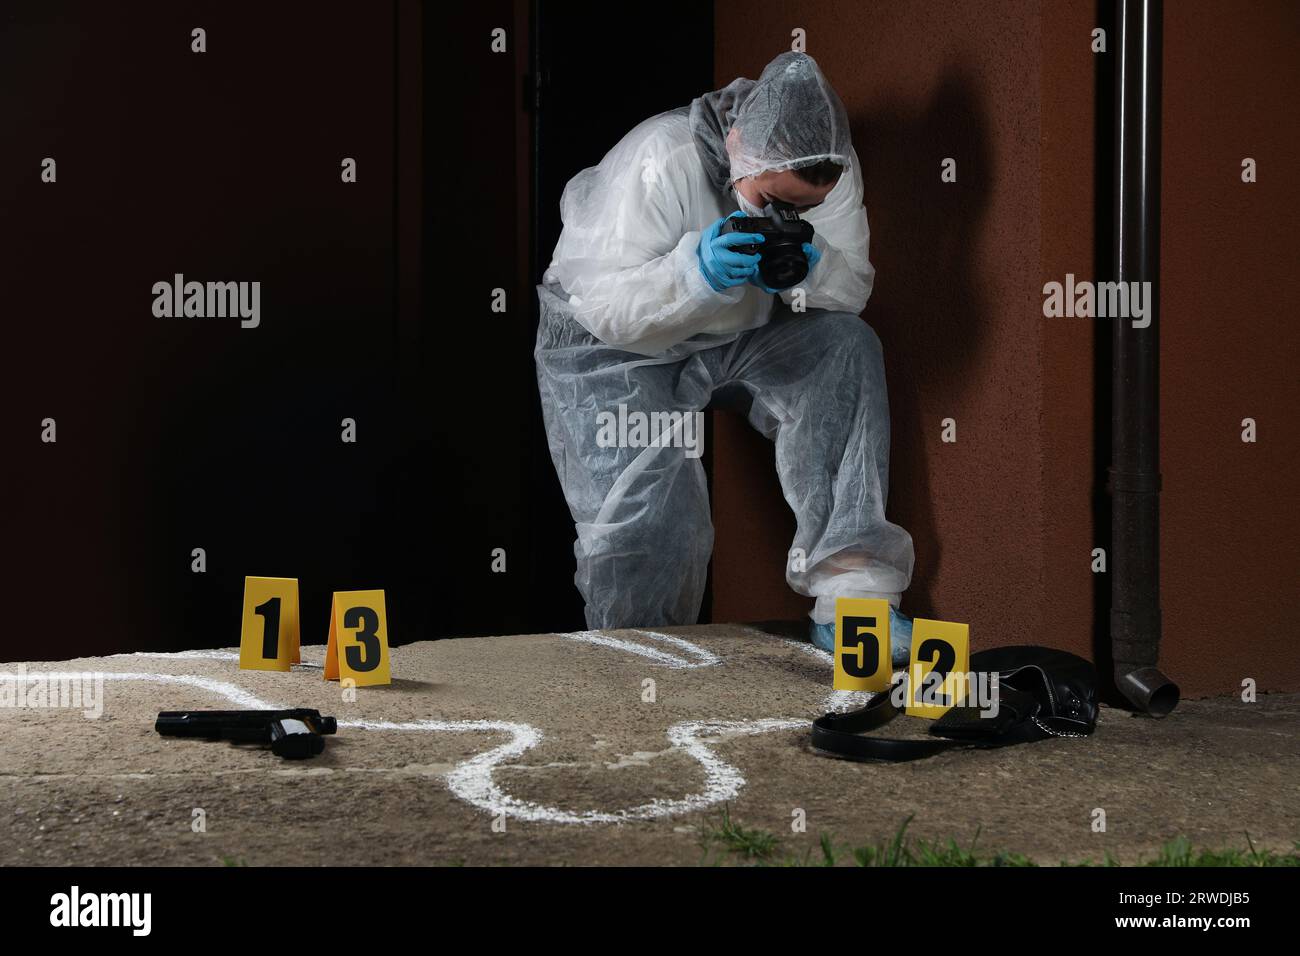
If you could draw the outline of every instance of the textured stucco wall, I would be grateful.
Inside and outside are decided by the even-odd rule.
[[[1110,230],[1098,237],[1094,197],[1099,189],[1109,192],[1111,157],[1108,132],[1097,130],[1097,96],[1112,97],[1113,89],[1107,81],[1099,91],[1098,79],[1110,76],[1111,60],[1092,53],[1090,38],[1098,19],[1092,3],[1053,2],[1042,5],[1041,47],[1032,53],[1037,62],[1041,97],[1038,153],[1041,220],[1032,226],[1039,233],[1042,253],[1035,310],[1042,360],[1040,383],[1043,410],[1041,458],[1045,503],[1042,538],[1035,544],[1041,551],[1045,578],[1045,627],[1037,642],[1071,649],[1109,670],[1108,637],[1109,577],[1092,572],[1091,553],[1095,547],[1109,548],[1109,502],[1105,482],[1110,459],[1108,416],[1109,346],[1110,327],[1091,319],[1044,319],[1041,315],[1042,285],[1073,273],[1080,279],[1108,276],[1112,260]]]
[[[894,432],[891,513],[917,540],[917,574],[903,606],[911,613],[969,622],[976,647],[1032,640],[1104,659],[1109,582],[1089,570],[1089,551],[1109,543],[1103,477],[1108,461],[1107,331],[1093,320],[1041,318],[1041,283],[1066,275],[1095,278],[1109,268],[1109,237],[1096,235],[1096,198],[1109,205],[1105,132],[1095,129],[1096,100],[1111,65],[1088,49],[1097,14],[1092,4],[1008,2],[772,3],[759,6],[717,3],[717,79],[755,74],[798,26],[848,107],[864,168],[877,286],[864,314],[885,343]],[[1233,692],[1250,676],[1265,690],[1300,687],[1295,576],[1300,560],[1295,484],[1297,394],[1295,312],[1297,127],[1289,118],[1300,95],[1294,52],[1300,36],[1300,6],[1281,0],[1224,8],[1207,0],[1181,0],[1166,11],[1162,263],[1162,666],[1190,696]],[[714,442],[714,620],[794,616],[809,606],[784,586],[783,564],[793,524],[771,473],[771,449],[736,419],[719,414]],[[957,185],[939,182],[939,161],[951,155],[960,163]],[[1247,416],[1259,420],[1258,443],[1241,443],[1240,422]],[[1241,183],[1241,159],[1260,161],[1259,183]],[[944,416],[959,423],[955,446],[938,440]]]
[[[1297,169],[1300,141],[1295,118],[1300,96],[1300,5],[1288,0],[1259,0],[1227,7],[1204,0],[1166,4],[1162,251],[1163,325],[1161,346],[1162,592],[1167,669],[1198,689],[1232,693],[1249,676],[1263,689],[1300,688],[1300,604],[1297,600],[1297,572],[1300,568],[1300,518],[1295,471],[1300,449],[1295,429],[1300,398],[1296,228],[1300,202]],[[1248,185],[1241,181],[1241,161],[1248,156],[1259,162],[1258,182]],[[1258,442],[1241,442],[1241,421],[1248,416],[1258,420]]]
[[[1039,293],[1038,57],[1040,22],[1035,8],[1018,2],[944,4],[909,2],[872,4],[717,4],[717,79],[756,75],[766,61],[789,45],[792,28],[806,29],[808,46],[846,103],[863,167],[877,281],[865,315],[884,344],[893,424],[890,515],[912,533],[916,544],[917,570],[903,607],[912,614],[969,622],[976,646],[1039,640],[1045,595],[1042,542],[1044,511]],[[809,606],[784,585],[783,568],[793,524],[771,477],[771,449],[737,420],[718,415],[714,451],[716,547],[713,583],[714,620],[793,616]],[[957,159],[957,183],[939,181],[944,157]],[[950,417],[957,422],[957,443],[941,442],[941,421]]]

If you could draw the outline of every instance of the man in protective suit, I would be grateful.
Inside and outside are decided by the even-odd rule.
[[[785,576],[794,591],[815,598],[811,637],[820,648],[832,647],[836,597],[883,597],[896,609],[913,571],[913,547],[909,533],[886,519],[890,419],[880,341],[861,316],[873,284],[862,177],[844,106],[810,56],[785,52],[770,63],[757,81],[743,79],[635,126],[598,164],[573,177],[560,200],[564,227],[539,291],[541,313],[535,356],[549,447],[576,526],[577,584],[585,600],[588,627],[598,629],[695,623],[700,609],[714,535],[702,462],[670,434],[638,447],[611,447],[597,420],[601,413],[675,416],[680,423],[712,401],[740,407],[753,427],[775,442],[777,475],[798,523]],[[763,216],[771,203],[787,204],[815,228],[813,240],[803,246],[808,276],[789,289],[770,289],[759,272],[764,235],[722,229],[730,216]],[[910,619],[891,612],[894,659],[907,660]]]

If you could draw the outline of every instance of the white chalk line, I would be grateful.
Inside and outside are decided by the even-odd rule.
[[[503,732],[511,735],[509,742],[459,763],[447,775],[447,784],[454,796],[495,816],[503,814],[518,820],[573,824],[616,823],[652,819],[699,811],[736,796],[745,782],[739,770],[716,755],[701,737],[751,735],[806,726],[806,720],[765,719],[734,721],[689,721],[673,725],[666,731],[672,749],[680,749],[700,763],[705,773],[704,791],[674,800],[656,800],[618,811],[570,811],[519,799],[504,792],[494,781],[494,770],[507,760],[516,759],[542,742],[543,734],[527,723],[483,720],[452,721],[420,720],[405,722],[360,720],[339,722],[340,727],[370,730],[445,732]],[[247,709],[279,709],[233,684],[205,677],[136,672],[102,672],[104,680],[121,681],[133,680],[189,686],[213,693]],[[54,673],[18,674],[0,672],[0,680],[31,682],[79,675]]]
[[[720,657],[685,639],[648,630],[632,629],[633,633],[668,644],[696,658],[695,662],[648,645],[609,636],[598,630],[560,633],[556,636],[571,640],[611,648],[646,658],[668,667],[678,669],[693,669],[720,665],[723,661]]]
[[[643,644],[609,636],[598,630],[564,633],[556,635],[566,639],[608,647],[647,658],[669,667],[687,669],[721,665],[722,661],[720,657],[692,642],[679,637],[642,629],[631,629],[633,633],[670,645],[692,657],[693,661],[678,655]],[[221,650],[187,650],[174,652],[137,652],[112,656],[160,659],[188,659],[239,660],[239,653]]]
[[[634,633],[671,645],[694,657],[695,661],[643,644],[608,636],[599,631],[589,631],[558,634],[563,638],[619,650],[649,659],[661,665],[677,669],[692,669],[719,665],[723,662],[720,657],[685,639],[653,631],[634,629]],[[138,652],[113,656],[165,659],[182,659],[239,660],[239,653],[220,650],[192,650],[175,652]],[[321,665],[304,662],[303,668],[316,668]]]
[[[186,650],[171,652],[160,652],[142,651],[116,654],[111,657],[129,657],[159,659],[200,659],[223,660],[238,660],[240,655],[236,652],[220,650]]]
[[[701,764],[706,778],[702,792],[671,800],[657,799],[618,811],[570,811],[517,798],[500,789],[494,778],[495,769],[539,746],[544,735],[528,723],[485,720],[447,721],[430,719],[402,722],[366,720],[340,721],[339,727],[367,730],[442,732],[492,732],[510,734],[510,741],[459,763],[447,775],[448,788],[456,797],[495,816],[501,814],[524,821],[575,824],[611,824],[668,817],[698,811],[736,797],[746,782],[739,770],[718,756],[703,737],[737,737],[806,727],[807,719],[766,718],[753,720],[687,721],[673,725],[666,731],[671,749],[681,750]],[[675,669],[694,669],[721,665],[722,658],[683,638],[635,628],[632,633],[675,647],[695,660],[637,642],[611,637],[597,630],[559,634],[569,640],[606,647],[639,656]],[[277,709],[234,684],[204,677],[133,672],[105,672],[106,680],[138,680],[194,686],[250,709]],[[238,660],[238,653],[217,649],[173,652],[139,652],[114,656],[168,659]],[[865,692],[834,691],[826,700],[824,709],[839,710],[861,705],[873,695]],[[832,655],[807,643],[786,639],[788,643],[829,666]],[[0,679],[32,680],[45,679],[59,675],[12,675],[0,673]]]
[[[172,652],[133,652],[109,655],[114,658],[127,657],[158,659],[196,659],[237,661],[241,658],[238,652],[219,650],[188,650]],[[320,670],[324,664],[314,661],[304,660],[291,665],[291,669]]]
[[[110,672],[94,672],[93,676],[108,681],[136,680],[190,686],[222,696],[246,709],[280,709],[235,685],[227,682],[195,675],[180,675],[134,672]],[[18,674],[0,672],[0,679],[23,683],[69,680],[83,680],[88,676],[87,672],[48,672]]]
[[[700,763],[705,773],[704,791],[673,800],[657,800],[616,811],[571,811],[523,800],[506,793],[494,782],[494,770],[508,760],[515,759],[542,742],[542,733],[528,724],[486,721],[447,722],[439,721],[417,721],[397,723],[384,721],[355,721],[340,725],[377,730],[492,730],[512,733],[511,741],[456,765],[447,775],[448,788],[459,798],[495,816],[502,814],[522,821],[570,824],[614,824],[667,817],[701,810],[737,796],[745,781],[739,770],[716,755],[701,735],[730,737],[805,727],[807,720],[764,719],[743,721],[689,721],[673,725],[666,731],[672,749],[680,749]]]

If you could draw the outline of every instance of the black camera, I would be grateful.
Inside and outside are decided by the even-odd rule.
[[[811,224],[799,218],[793,206],[785,202],[772,201],[764,210],[767,215],[760,217],[734,217],[725,219],[719,233],[759,233],[765,236],[764,242],[731,247],[742,254],[760,254],[759,275],[766,286],[773,289],[785,289],[795,286],[808,275],[808,262],[801,245],[813,241],[814,230]]]

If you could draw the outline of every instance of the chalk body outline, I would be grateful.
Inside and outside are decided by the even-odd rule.
[[[459,799],[490,814],[531,822],[586,825],[651,820],[691,813],[736,798],[746,782],[740,770],[714,753],[709,737],[729,739],[809,726],[808,718],[763,718],[744,720],[684,720],[666,728],[671,750],[681,750],[702,766],[706,784],[701,792],[674,799],[658,799],[615,811],[588,810],[576,811],[546,806],[509,795],[495,780],[495,770],[538,746],[544,738],[543,732],[529,723],[481,719],[456,721],[425,719],[410,721],[340,720],[338,727],[374,731],[433,732],[437,733],[490,732],[510,734],[509,741],[459,762],[445,776],[449,791]],[[595,631],[560,633],[559,637],[647,658],[655,664],[677,670],[720,666],[724,659],[685,639],[637,628],[632,632],[659,641],[681,651],[680,655]],[[100,671],[105,681],[140,681],[191,686],[220,696],[247,709],[279,709],[277,704],[266,702],[234,683],[198,675]],[[238,653],[214,650],[171,652],[141,652],[113,656],[136,658],[238,660]],[[0,678],[24,682],[83,675],[87,672],[43,672],[19,674],[0,672]],[[831,655],[804,643],[786,640],[827,664]],[[842,707],[857,698],[837,697],[836,691],[825,702]]]

